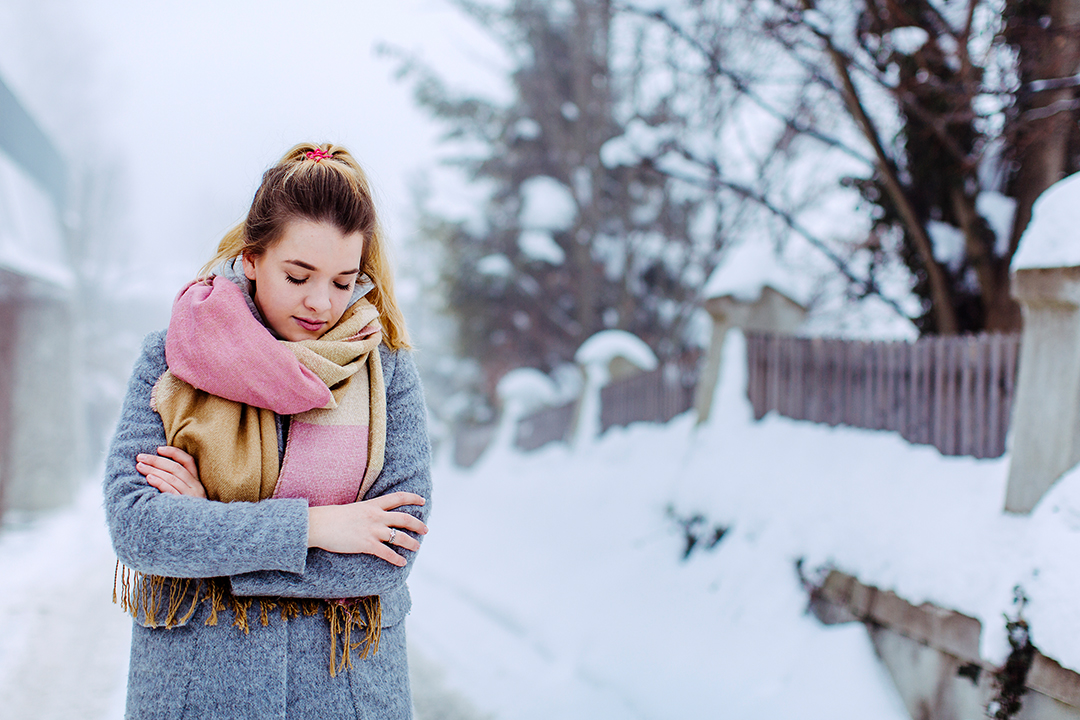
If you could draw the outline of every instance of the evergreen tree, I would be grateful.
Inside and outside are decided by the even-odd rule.
[[[447,137],[483,148],[479,156],[461,156],[457,161],[469,180],[491,188],[481,228],[427,214],[425,230],[444,239],[442,277],[448,310],[457,322],[460,353],[481,363],[489,390],[503,373],[521,365],[548,371],[571,360],[578,346],[593,333],[606,328],[626,329],[644,339],[662,359],[676,358],[692,347],[687,326],[699,303],[700,286],[717,261],[721,235],[713,222],[715,197],[678,191],[683,183],[646,165],[605,164],[601,153],[606,143],[626,131],[615,112],[635,83],[631,69],[612,67],[612,9],[608,1],[580,0],[557,2],[514,0],[501,10],[461,0],[458,4],[499,41],[517,64],[511,79],[516,97],[506,106],[484,98],[454,96],[436,73],[400,53],[402,74],[414,81],[418,102],[448,127]],[[662,123],[662,109],[650,120]]]

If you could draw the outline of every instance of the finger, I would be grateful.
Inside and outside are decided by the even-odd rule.
[[[136,465],[136,469],[143,475],[148,477],[152,474],[156,476],[160,480],[170,482],[167,478],[173,477],[171,473],[166,469],[154,466],[153,464],[146,462],[138,462]]]
[[[179,490],[174,487],[169,483],[157,475],[146,475],[147,483],[164,493],[181,494]]]
[[[137,456],[137,461],[153,467],[165,473],[181,476],[187,473],[186,469],[181,465],[173,460],[155,455],[141,454]]]
[[[426,535],[428,532],[428,527],[420,520],[407,513],[395,512],[390,512],[386,521],[388,526],[400,528],[408,530],[418,535]]]
[[[169,458],[178,463],[194,477],[198,477],[198,472],[197,465],[193,456],[178,448],[171,446],[163,446],[158,448],[158,454],[165,457]]]
[[[420,549],[420,542],[409,534],[403,531],[398,531],[393,540],[392,545],[415,552]]]
[[[424,505],[426,501],[422,496],[409,492],[397,492],[375,498],[371,501],[383,510],[392,510],[401,506],[410,505],[420,506]]]
[[[378,543],[376,548],[371,552],[376,556],[398,567],[403,567],[406,563],[406,559],[400,555],[384,543]]]

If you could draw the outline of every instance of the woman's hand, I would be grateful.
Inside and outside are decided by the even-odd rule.
[[[157,449],[158,455],[139,454],[136,458],[137,462],[136,468],[144,476],[149,484],[164,493],[184,495],[206,499],[205,489],[199,480],[197,466],[193,457],[179,448],[163,446]]]
[[[396,492],[369,500],[343,505],[309,507],[308,547],[317,547],[335,553],[368,553],[399,567],[406,565],[406,559],[392,549],[391,545],[414,551],[419,550],[419,541],[401,530],[408,530],[422,536],[429,531],[424,523],[408,513],[393,511],[397,508],[408,505],[420,506],[426,502],[422,496],[406,492]]]

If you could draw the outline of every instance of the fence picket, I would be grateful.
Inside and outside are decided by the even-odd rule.
[[[987,411],[987,402],[990,389],[987,380],[987,352],[990,346],[986,343],[978,343],[972,338],[972,345],[975,356],[975,363],[974,372],[976,393],[974,411],[975,433],[975,446],[972,453],[975,458],[988,458]]]

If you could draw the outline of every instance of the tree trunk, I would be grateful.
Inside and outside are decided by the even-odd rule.
[[[937,332],[946,335],[959,333],[959,325],[948,281],[943,270],[934,257],[931,242],[887,156],[876,128],[866,112],[850,74],[848,59],[835,47],[830,38],[822,37],[827,53],[840,80],[844,98],[848,111],[874,150],[877,168],[881,174],[886,190],[900,215],[906,230],[913,241],[926,270],[929,282],[933,316]]]
[[[1068,105],[1076,97],[1076,88],[1062,88],[1025,95],[1022,90],[1018,100],[1018,116],[1014,119],[1013,136],[1014,158],[1019,167],[1012,180],[1012,193],[1017,203],[1007,257],[1014,255],[1021,236],[1031,219],[1032,206],[1040,194],[1075,168],[1068,151],[1071,140],[1076,133],[1075,113]],[[1080,0],[1051,0],[1049,26],[1044,29],[1039,22],[1041,18],[1033,17],[1023,0],[1010,0],[1016,24],[1005,31],[1019,51],[1020,79],[1024,85],[1033,81],[1067,77],[1077,73],[1080,59]]]

